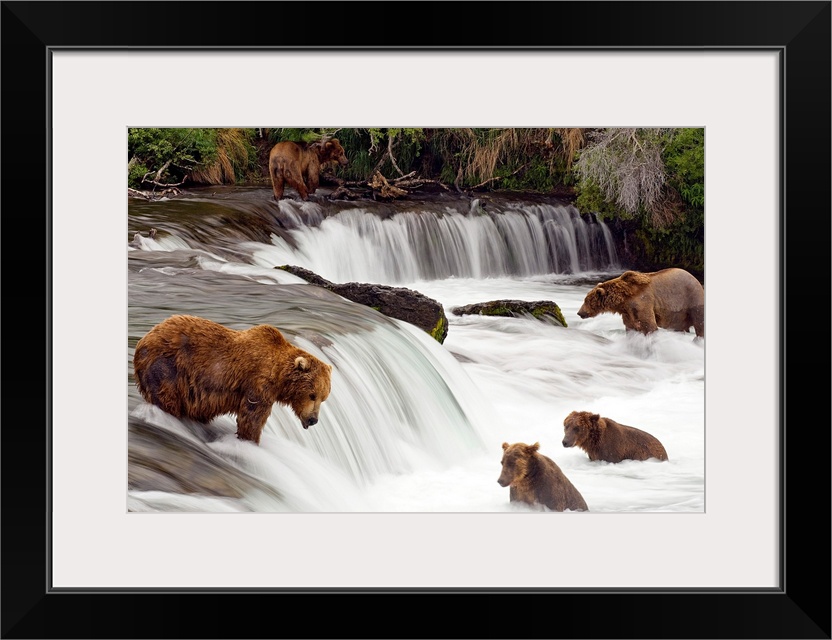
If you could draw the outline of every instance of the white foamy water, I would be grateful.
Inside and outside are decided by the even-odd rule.
[[[241,327],[266,321],[284,330],[292,342],[334,365],[332,396],[323,404],[319,424],[304,431],[288,408],[275,405],[259,446],[236,440],[233,416],[219,417],[206,427],[179,421],[140,401],[132,390],[131,414],[146,424],[178,435],[211,460],[212,473],[243,476],[241,496],[209,496],[145,486],[129,491],[129,507],[134,511],[501,512],[530,510],[508,501],[509,490],[498,485],[502,442],[540,442],[540,452],[554,460],[585,498],[591,512],[704,512],[704,343],[693,341],[693,333],[659,331],[649,336],[626,333],[619,316],[609,314],[582,321],[576,313],[593,282],[612,275],[604,230],[587,231],[568,209],[532,208],[495,216],[397,214],[384,218],[357,210],[304,225],[314,209],[288,234],[273,234],[271,244],[242,239],[234,244],[236,259],[201,255],[196,261],[162,270],[159,263],[132,271],[131,327],[138,338],[173,307]],[[449,334],[442,345],[417,328],[331,296],[318,299],[303,294],[315,288],[273,266],[299,265],[335,282],[357,281],[395,284],[416,290],[442,303],[449,319]],[[669,461],[590,462],[584,451],[562,447],[563,419],[573,410],[592,411],[654,434],[668,450]],[[532,319],[453,315],[453,307],[496,299],[551,300],[560,306],[569,327]],[[164,310],[153,298],[160,287],[168,291]],[[291,283],[294,297],[277,297]],[[209,301],[203,296],[210,282],[214,288]],[[164,245],[176,254],[177,241]],[[158,259],[160,250],[144,249]]]

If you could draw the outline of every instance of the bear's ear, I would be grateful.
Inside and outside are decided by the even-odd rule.
[[[600,415],[596,413],[594,413],[589,415],[590,422],[593,424],[598,424],[600,421]]]
[[[596,297],[599,301],[604,299],[606,293],[603,287],[597,285],[596,290]]]
[[[503,450],[506,450],[509,446],[510,445],[506,442],[505,441],[502,445]]]
[[[626,271],[619,277],[623,281],[632,284],[641,285],[648,284],[650,281],[649,277],[645,274],[640,272],[632,271]]]
[[[302,356],[297,356],[294,362],[295,369],[302,371],[307,371],[310,367],[308,359]]]
[[[527,446],[526,451],[527,449],[527,453],[532,454],[539,450],[539,446],[540,448],[539,441],[535,443]]]

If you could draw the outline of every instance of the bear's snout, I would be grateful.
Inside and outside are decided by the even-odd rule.
[[[563,447],[568,448],[571,446],[567,440],[563,440],[562,443]]]
[[[578,310],[577,314],[580,318],[584,319],[586,318],[588,314],[582,309]]]
[[[510,483],[502,478],[501,476],[497,481],[500,486],[505,487],[509,485]]]
[[[314,416],[310,416],[304,421],[303,425],[304,429],[308,429],[308,427],[314,425],[318,422],[318,418]]]

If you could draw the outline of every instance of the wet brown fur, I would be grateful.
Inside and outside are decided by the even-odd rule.
[[[239,332],[198,316],[174,315],[155,326],[137,343],[134,356],[134,375],[138,389],[144,399],[178,418],[188,418],[206,423],[221,414],[237,414],[237,437],[257,443],[275,402],[290,406],[305,428],[317,422],[320,406],[330,393],[331,367],[314,356],[290,344],[276,328],[262,324]]]
[[[704,338],[704,288],[694,276],[683,269],[671,268],[648,273],[627,271],[618,277],[598,284],[587,294],[578,314],[581,318],[594,317],[601,313],[609,312],[621,314],[626,329],[648,334],[660,328],[677,331],[686,332],[693,326],[697,338]]]
[[[568,448],[575,446],[585,451],[592,461],[603,461],[617,463],[625,459],[642,460],[653,458],[664,461],[668,459],[667,452],[659,440],[649,433],[633,427],[621,424],[611,419],[586,411],[573,411],[564,419],[564,433],[563,446]]]
[[[510,502],[523,502],[530,505],[542,505],[553,511],[571,510],[576,511],[588,511],[587,504],[582,496],[554,461],[538,452],[539,443],[532,444],[518,443],[513,444],[503,443],[502,470],[498,482],[502,487],[510,486]]]
[[[270,151],[269,160],[269,173],[271,178],[275,200],[280,200],[283,196],[285,184],[297,191],[302,200],[306,199],[318,189],[321,166],[329,162],[337,162],[342,165],[348,164],[344,149],[336,137],[323,142],[308,144],[285,141],[277,143]]]

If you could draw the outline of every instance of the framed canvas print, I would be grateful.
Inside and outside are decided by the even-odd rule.
[[[789,311],[828,255],[829,157],[815,151],[829,140],[829,3],[482,3],[442,3],[442,21],[456,38],[400,24],[393,39],[374,3],[317,3],[335,26],[315,32],[228,30],[229,23],[302,24],[309,3],[168,3],[153,29],[134,3],[3,3],[6,108],[6,414],[4,439],[3,637],[250,637],[286,635],[261,618],[231,614],[230,606],[379,604],[413,622],[402,636],[493,636],[496,624],[475,612],[519,594],[536,609],[564,612],[498,631],[504,637],[830,637],[828,563],[828,520],[797,506],[807,494],[828,505],[828,428],[814,429],[808,458],[803,413],[829,392],[825,371],[808,374],[803,354],[823,351],[826,333]],[[333,620],[303,637],[391,636],[371,622],[346,626]],[[444,633],[411,612],[418,599],[455,620]],[[43,261],[17,257],[9,241],[45,252]],[[35,215],[13,204],[9,193],[29,196]],[[425,15],[430,3],[399,3],[410,15]],[[26,314],[26,340],[9,314]],[[120,615],[128,605],[149,615]],[[205,615],[223,604],[229,616]]]

